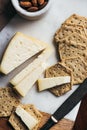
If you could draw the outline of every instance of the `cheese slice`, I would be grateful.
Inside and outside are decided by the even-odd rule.
[[[16,85],[21,81],[30,73],[35,69],[39,66],[37,65],[39,65],[53,53],[51,52],[53,52],[51,47],[49,46],[42,52],[43,53],[39,55],[38,58],[37,58],[30,64],[25,68],[18,74],[10,81],[14,86]]]
[[[6,50],[1,63],[0,69],[2,73],[7,74],[17,67],[23,63],[29,58],[38,52],[42,50],[47,47],[47,44],[44,43],[38,40],[31,37],[29,37],[19,32],[17,32],[11,40]]]
[[[32,71],[32,73],[28,74],[20,83],[15,86],[14,87],[14,88],[20,95],[24,97],[28,92],[34,84],[38,79],[43,72],[44,72],[46,68],[44,66],[45,63],[42,63],[42,64],[37,67],[37,68]]]
[[[30,113],[25,110],[20,106],[19,105],[16,109],[15,113],[20,117],[23,122],[27,127],[29,130],[31,130],[38,124],[38,120],[33,117]]]
[[[24,97],[28,92],[34,84],[38,79],[40,76],[45,70],[48,66],[47,65],[47,60],[51,55],[53,51],[52,50],[48,51],[45,51],[45,56],[43,57],[42,55],[38,57],[41,57],[41,61],[43,62],[39,62],[38,66],[35,67],[32,71],[27,74],[29,75],[26,75],[24,79],[16,85],[15,84],[14,89],[16,89],[16,90],[20,95]]]
[[[71,77],[69,76],[60,76],[62,77],[57,77],[47,78],[39,79],[38,82],[39,91],[41,91],[55,87],[63,84],[70,83]]]

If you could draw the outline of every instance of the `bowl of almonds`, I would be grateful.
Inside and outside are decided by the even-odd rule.
[[[12,3],[14,7],[18,13],[20,15],[25,18],[29,20],[35,20],[43,16],[48,10],[51,4],[52,0],[11,0]]]

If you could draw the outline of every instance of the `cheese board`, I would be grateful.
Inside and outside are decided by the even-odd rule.
[[[52,128],[49,130],[72,130],[74,123],[74,122],[67,119],[62,119],[61,121]],[[9,130],[13,130],[13,128],[9,125],[8,120],[8,118],[1,118],[0,121],[0,129],[2,130],[6,130],[4,129]],[[51,116],[48,114],[43,112],[42,115],[43,113],[43,118],[39,126],[38,130],[44,125],[49,118]]]
[[[86,0],[83,3],[80,1],[75,2],[71,1],[66,1],[68,2],[61,1],[55,2],[55,0],[53,0],[53,4],[52,4],[50,9],[46,15],[42,18],[38,20],[34,21],[28,21],[23,19],[17,15],[13,18],[11,22],[1,31],[0,40],[0,61],[2,57],[2,56],[7,45],[9,40],[10,40],[14,33],[18,32],[19,31],[31,36],[35,37],[52,45],[54,50],[54,53],[52,57],[49,61],[49,65],[48,66],[55,64],[58,60],[56,54],[56,49],[53,42],[53,37],[56,31],[63,21],[72,14],[75,13],[77,13],[81,15],[86,16]],[[39,110],[52,114],[64,101],[78,86],[74,86],[72,90],[66,94],[61,97],[58,97],[58,98],[54,96],[47,91],[47,92],[38,93],[36,89],[36,85],[34,85],[32,89],[30,91],[25,98],[22,99],[22,102],[26,104],[27,103],[31,103],[35,105]],[[68,114],[66,118],[73,120],[75,120],[79,106],[79,103],[73,110],[70,114]],[[4,86],[8,83],[4,81],[3,80],[0,84],[0,86]],[[74,5],[75,3],[75,7],[73,9],[72,5]],[[83,11],[82,9],[82,3],[84,7]],[[61,9],[61,14],[60,12]],[[59,13],[54,13],[57,12]],[[45,105],[46,107],[43,106]],[[78,5],[78,9],[77,7]],[[48,101],[47,99],[48,97]],[[43,75],[42,76],[43,78]]]

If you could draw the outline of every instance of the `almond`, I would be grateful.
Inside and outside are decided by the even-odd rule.
[[[43,5],[45,1],[46,0],[38,0],[38,4],[41,5]]]
[[[32,6],[31,2],[27,1],[20,1],[20,6],[24,8],[28,7],[26,8],[28,8]]]
[[[40,6],[39,5],[39,10],[43,8],[47,5],[47,2],[44,2],[44,4]]]
[[[33,7],[34,6],[38,6],[37,0],[32,0]]]
[[[32,12],[38,11],[38,7],[33,6],[29,8],[26,10]]]

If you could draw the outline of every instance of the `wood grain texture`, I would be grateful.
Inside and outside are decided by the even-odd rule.
[[[13,130],[13,129],[8,122],[8,118],[0,118],[0,130]]]
[[[74,123],[73,121],[67,119],[63,119],[54,126],[49,130],[72,130]],[[42,113],[43,115],[43,117],[39,126],[38,130],[45,124],[48,119],[49,119],[50,115],[46,113]]]
[[[77,116],[73,129],[74,130],[87,130],[87,94],[86,94],[83,99],[80,106]]]
[[[74,123],[74,122],[67,119],[62,119],[60,122],[50,129],[51,130],[72,130]],[[0,130],[13,130],[13,129],[9,123],[8,122],[8,118],[0,118]],[[49,119],[50,115],[46,113],[42,113],[43,115],[43,117],[39,125],[39,126],[38,130],[45,124],[48,119]]]

